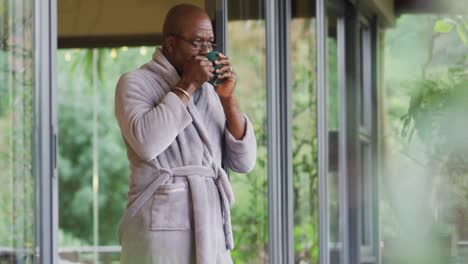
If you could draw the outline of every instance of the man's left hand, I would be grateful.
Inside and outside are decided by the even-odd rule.
[[[215,65],[224,65],[215,71],[218,73],[223,72],[218,77],[218,79],[224,79],[224,82],[219,85],[215,87],[215,90],[221,99],[228,99],[233,96],[234,88],[235,90],[236,81],[237,77],[232,67],[228,57],[220,53],[218,53],[219,60],[215,61]]]

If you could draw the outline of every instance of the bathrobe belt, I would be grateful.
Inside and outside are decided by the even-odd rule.
[[[214,262],[210,253],[214,250],[215,234],[215,228],[213,228],[213,217],[216,212],[207,212],[210,208],[207,193],[206,177],[213,178],[220,195],[223,218],[223,224],[226,246],[230,251],[234,246],[231,224],[230,207],[234,201],[232,188],[226,172],[213,162],[211,168],[206,166],[197,165],[193,165],[171,168],[159,168],[160,174],[138,197],[126,210],[119,224],[118,231],[118,238],[121,244],[122,234],[126,226],[145,204],[154,194],[160,186],[166,183],[173,177],[186,177],[189,183],[194,217],[194,230],[196,247],[197,263],[203,264]]]

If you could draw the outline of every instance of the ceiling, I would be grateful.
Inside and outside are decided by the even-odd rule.
[[[203,8],[214,6],[215,0],[87,0],[58,0],[58,48],[94,47],[112,47],[125,46],[156,45],[161,42],[161,34],[162,24],[166,13],[173,6],[180,3],[191,3]],[[370,13],[379,15],[382,26],[393,25],[394,17],[404,13],[416,13],[449,12],[464,10],[468,10],[465,0],[348,0],[352,2],[357,2]],[[229,20],[263,19],[263,8],[262,1],[242,0],[228,0]],[[312,17],[315,13],[315,1],[305,0],[292,0],[292,17]],[[215,10],[206,10],[210,16],[214,17]]]

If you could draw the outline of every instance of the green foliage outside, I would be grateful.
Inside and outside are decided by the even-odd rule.
[[[402,263],[434,263],[439,264],[464,262],[456,257],[462,255],[456,242],[468,240],[467,224],[468,198],[468,145],[466,140],[468,104],[468,45],[466,38],[468,27],[466,16],[408,15],[399,18],[395,27],[387,31],[385,41],[385,101],[387,105],[385,120],[388,126],[384,137],[386,173],[381,182],[381,204],[382,238],[385,244],[383,251],[383,263],[397,264]]]
[[[64,234],[69,234],[80,239],[82,245],[91,245],[93,236],[93,190],[92,186],[93,162],[93,129],[97,128],[98,144],[99,206],[99,241],[101,245],[117,244],[115,233],[116,227],[126,204],[126,194],[128,186],[128,177],[129,173],[125,150],[113,112],[114,99],[113,94],[116,83],[121,73],[135,68],[150,58],[150,50],[147,56],[141,56],[138,49],[130,49],[126,52],[122,51],[115,60],[111,58],[109,48],[97,51],[97,90],[94,96],[93,83],[92,50],[66,50],[58,52],[58,98],[59,150],[59,192],[60,226]],[[93,123],[93,111],[97,111],[98,121]],[[93,96],[97,97],[96,104],[93,103]]]
[[[240,175],[231,172],[231,179],[236,197],[236,203],[232,210],[233,229],[236,248],[232,252],[233,259],[239,263],[264,263],[267,258],[268,224],[267,160],[266,86],[265,73],[266,69],[265,64],[265,42],[264,23],[259,21],[241,22],[231,22],[228,26],[228,33],[230,37],[228,52],[238,76],[237,94],[241,109],[247,113],[253,124],[257,139],[258,150],[257,162],[253,172],[247,175]]]

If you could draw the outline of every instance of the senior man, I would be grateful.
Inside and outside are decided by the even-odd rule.
[[[217,264],[232,263],[230,251],[234,246],[231,227],[230,208],[234,200],[231,184],[221,164],[236,172],[247,173],[254,168],[256,157],[256,141],[252,125],[247,117],[241,113],[234,93],[236,77],[228,57],[220,53],[219,59],[213,63],[204,56],[215,47],[213,30],[209,16],[200,7],[184,4],[173,7],[166,16],[163,28],[163,48],[157,48],[150,61],[134,71],[124,74],[118,82],[115,95],[115,113],[126,147],[131,172],[129,180],[128,205],[118,227],[118,237],[122,246],[121,263],[196,264]],[[215,88],[208,82],[216,72],[224,81]],[[214,65],[221,65],[215,72]]]

